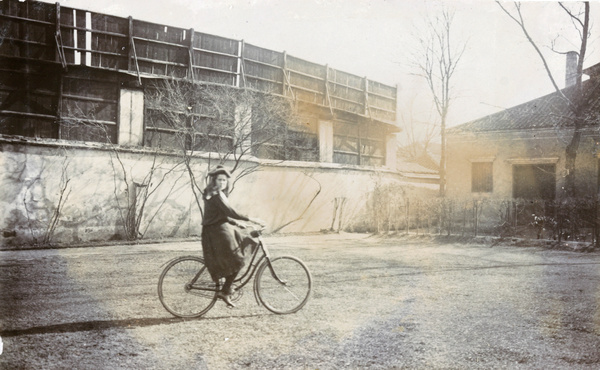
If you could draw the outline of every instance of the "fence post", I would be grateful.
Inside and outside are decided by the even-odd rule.
[[[438,205],[437,210],[438,208],[438,235],[441,235],[443,222],[443,202],[439,202]]]
[[[386,208],[387,226],[387,232],[389,235],[391,228],[391,209],[390,202],[391,204],[391,199],[389,199],[389,191],[386,195],[387,201]]]
[[[463,222],[461,235],[464,237],[466,228],[466,220],[467,208],[467,204],[466,201],[463,205]]]
[[[330,229],[330,231],[334,231],[334,227],[337,215],[338,208],[338,204],[339,198],[335,197],[333,201],[334,201],[333,215],[332,219],[332,223]]]
[[[598,201],[598,197],[596,194],[595,201],[595,205],[594,209],[595,211],[594,226],[594,230],[593,234],[595,238],[594,242],[595,248],[596,248],[600,247],[600,242],[599,221],[598,217],[599,217],[598,207],[599,203]]]
[[[479,216],[479,202],[476,200],[474,200],[474,208],[473,206],[474,212],[474,235],[475,237],[478,236]]]
[[[407,236],[409,234],[409,230],[410,210],[410,202],[409,198],[406,198],[406,232]]]
[[[340,201],[339,207],[340,207],[338,224],[338,228],[337,233],[339,234],[343,226],[343,218],[344,206],[346,202],[347,199],[344,197],[342,197]]]

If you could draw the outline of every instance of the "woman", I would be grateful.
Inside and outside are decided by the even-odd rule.
[[[246,226],[238,221],[247,221],[262,225],[262,221],[252,219],[238,213],[230,206],[227,198],[229,189],[229,181],[231,174],[222,166],[217,166],[214,171],[209,172],[209,184],[204,192],[204,214],[202,234],[202,245],[204,257],[204,261],[213,281],[217,282],[222,278],[226,278],[222,290],[217,293],[217,297],[221,299],[230,307],[236,307],[231,301],[232,284],[238,273],[244,265],[244,258],[243,251],[247,246],[256,245],[256,241],[241,231]]]

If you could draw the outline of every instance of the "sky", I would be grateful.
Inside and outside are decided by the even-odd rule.
[[[285,51],[290,55],[384,83],[398,86],[398,123],[401,127],[411,121],[424,126],[437,120],[430,93],[424,80],[416,75],[410,58],[419,47],[417,37],[427,18],[444,6],[454,12],[453,34],[456,45],[467,44],[452,81],[454,96],[447,121],[450,127],[517,105],[552,92],[553,88],[539,57],[516,24],[491,0],[462,0],[442,1],[408,0],[128,0],[59,0],[62,6],[77,8],[184,28],[193,28],[197,31],[239,40],[275,51]],[[549,47],[554,39],[558,51],[578,50],[577,36],[569,19],[556,2],[544,1],[531,1],[523,4],[524,17],[531,34],[541,47],[561,87],[564,83],[565,56],[552,52]],[[600,25],[593,24],[591,38],[584,67],[600,63]],[[600,19],[600,0],[591,1],[592,19]],[[513,3],[502,2],[509,8]]]

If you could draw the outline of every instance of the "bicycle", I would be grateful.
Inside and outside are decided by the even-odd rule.
[[[242,295],[242,288],[254,277],[253,291],[257,304],[261,304],[268,310],[276,314],[288,314],[297,312],[308,302],[312,287],[312,277],[306,265],[298,258],[291,256],[280,256],[272,259],[261,237],[263,229],[251,231],[251,236],[257,239],[258,243],[252,252],[250,262],[246,264],[245,271],[234,281],[232,301],[238,301]],[[202,258],[197,256],[182,256],[169,261],[159,277],[158,286],[158,293],[159,299],[164,308],[176,317],[187,318],[195,318],[204,315],[215,305],[221,283],[212,280]]]

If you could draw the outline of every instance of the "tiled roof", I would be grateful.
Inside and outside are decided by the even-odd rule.
[[[546,128],[554,128],[567,127],[571,125],[573,115],[565,101],[557,91],[547,95],[525,103],[463,124],[449,129],[447,134],[457,134],[469,132],[482,132],[512,130],[526,130]],[[592,97],[589,110],[596,113],[600,107],[600,79],[593,78],[583,82],[583,87],[586,95]],[[572,93],[573,87],[563,89],[563,93],[567,96]]]
[[[397,161],[397,170],[402,173],[407,173],[427,175],[437,175],[439,172],[425,167],[417,163],[404,160]]]
[[[583,70],[583,73],[591,77],[595,77],[599,75],[600,75],[600,63],[599,63],[595,65],[587,68]]]
[[[399,146],[397,152],[398,163],[412,163],[420,166],[428,170],[433,170],[436,174],[439,169],[440,158],[439,151],[440,147],[439,143],[431,142],[427,144],[419,143],[418,142],[403,146]]]

